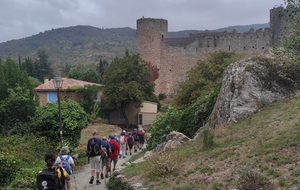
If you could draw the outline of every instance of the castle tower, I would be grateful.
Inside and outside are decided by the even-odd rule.
[[[138,52],[143,60],[144,60],[154,66],[156,66],[159,70],[159,78],[155,80],[155,94],[156,94],[160,93],[158,89],[160,89],[160,76],[162,75],[161,70],[161,68],[162,44],[163,39],[168,37],[168,21],[164,19],[142,18],[141,18],[137,20],[137,34],[138,48]]]

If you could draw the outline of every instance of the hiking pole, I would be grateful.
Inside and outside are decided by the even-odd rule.
[[[107,161],[106,158],[107,160],[107,156],[105,153],[103,161],[104,164],[105,174],[103,169],[103,172],[105,184],[106,186],[106,178],[107,168],[106,170],[107,165]]]

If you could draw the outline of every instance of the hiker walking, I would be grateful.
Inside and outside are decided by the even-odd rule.
[[[70,176],[71,178],[72,174],[72,170],[75,168],[75,164],[73,159],[69,154],[69,150],[67,146],[63,146],[60,151],[60,156],[58,156],[55,162],[55,164],[62,164],[62,166]],[[70,180],[66,180],[66,182],[67,190],[70,190],[71,186]]]
[[[123,155],[123,158],[125,158],[126,148],[127,141],[126,140],[125,132],[123,131],[120,136],[119,138],[120,148],[119,158],[121,158]]]
[[[133,137],[131,132],[128,133],[127,142],[129,150],[129,154],[132,155],[132,151],[134,143],[134,137]]]
[[[101,156],[101,152],[104,152],[104,150],[102,146],[102,140],[96,137],[98,133],[95,129],[92,133],[92,138],[90,138],[87,144],[87,153],[91,167],[91,177],[89,183],[92,185],[95,177],[95,172],[96,174],[96,185],[102,184],[101,183],[99,179],[100,175]]]
[[[139,137],[137,131],[137,129],[135,128],[133,133],[132,134],[132,135],[134,139],[134,152],[138,152],[137,151],[139,148]]]
[[[113,169],[112,171],[115,171],[117,162],[118,161],[118,157],[120,149],[119,143],[118,143],[112,135],[109,136],[110,140],[109,143],[111,147],[110,161],[109,168],[110,166],[109,171],[111,171],[111,163],[113,162]]]
[[[111,153],[111,147],[107,139],[108,138],[104,136],[102,139],[102,145],[104,149],[105,154],[102,154],[101,159],[102,157],[101,173],[101,179],[104,179],[104,167],[106,168],[105,171],[105,178],[108,178],[109,162],[109,156]]]
[[[143,149],[145,141],[145,132],[142,128],[140,131],[139,138],[139,148],[142,149]]]
[[[51,190],[65,190],[65,180],[70,180],[70,175],[63,169],[61,164],[59,164],[56,168],[55,164],[56,158],[56,154],[52,151],[48,151],[45,155],[45,161],[47,165],[47,168],[40,171],[37,175],[37,184],[38,190],[46,190],[44,189]]]

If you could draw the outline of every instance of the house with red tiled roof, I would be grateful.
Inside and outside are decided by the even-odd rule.
[[[78,80],[69,78],[62,78],[63,80],[62,88],[60,88],[60,94],[61,100],[64,100],[71,99],[77,102],[79,102],[79,101],[81,97],[77,92],[76,94],[76,89],[83,87],[87,85],[103,86],[103,85],[95,83]],[[44,79],[44,83],[35,88],[34,89],[34,90],[37,94],[39,98],[40,106],[43,106],[49,102],[56,102],[57,100],[57,90],[54,86],[53,79],[49,80],[50,79]],[[100,90],[95,96],[95,101],[100,101]]]

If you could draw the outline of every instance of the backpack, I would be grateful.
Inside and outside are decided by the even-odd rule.
[[[38,190],[46,190],[44,189],[51,190],[64,190],[65,188],[65,177],[63,174],[63,170],[60,166],[59,168],[51,169],[44,169],[39,173],[37,175],[37,184]],[[57,170],[59,169],[62,177],[58,178]]]
[[[66,170],[67,173],[71,175],[71,169],[70,165],[68,161],[70,157],[70,155],[68,155],[68,156],[64,158],[63,156],[60,156],[60,159],[62,163],[62,167]]]
[[[139,137],[137,133],[138,132],[133,132],[132,136],[134,137],[134,141],[139,141]]]
[[[124,135],[119,137],[121,138],[118,140],[120,140],[120,144],[124,144],[125,142],[125,136]]]
[[[128,137],[128,144],[133,144],[133,137],[131,136],[132,137]]]
[[[111,144],[110,142],[111,152],[114,153],[115,149],[115,148],[114,144]]]
[[[91,138],[88,142],[88,148],[87,153],[89,156],[93,156],[100,155],[100,147],[98,141],[98,139],[96,138]]]

